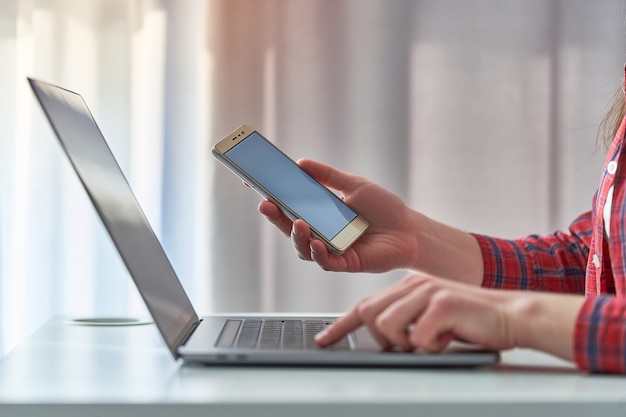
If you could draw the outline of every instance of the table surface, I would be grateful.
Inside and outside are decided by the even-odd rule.
[[[94,414],[101,416],[128,415],[138,416],[185,415],[268,415],[383,415],[388,416],[427,413],[431,415],[528,415],[532,412],[569,415],[626,415],[626,377],[609,375],[589,375],[579,371],[570,363],[535,351],[520,349],[503,352],[501,363],[495,366],[467,369],[382,369],[314,367],[240,367],[187,365],[173,360],[160,338],[154,325],[104,327],[69,324],[62,318],[53,318],[27,339],[0,362],[0,416],[60,415],[66,416]]]

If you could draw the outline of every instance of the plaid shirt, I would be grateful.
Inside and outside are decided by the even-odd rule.
[[[542,237],[534,235],[515,240],[498,239],[475,234],[481,248],[484,260],[484,277],[483,286],[492,288],[533,290],[585,294],[586,298],[576,320],[573,343],[576,364],[582,369],[594,372],[626,373],[626,150],[622,151],[626,122],[625,117],[607,155],[599,188],[594,197],[591,211],[580,215],[570,226],[568,232],[558,231],[551,235]],[[614,189],[610,221],[610,239],[606,238],[604,231],[603,210],[611,185]]]

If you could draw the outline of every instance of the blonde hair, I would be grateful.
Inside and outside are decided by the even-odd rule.
[[[597,135],[597,146],[607,151],[610,146],[617,133],[626,112],[626,106],[624,90],[621,86],[613,96],[610,102],[606,113],[599,125]]]

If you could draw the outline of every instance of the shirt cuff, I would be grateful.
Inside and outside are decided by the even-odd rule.
[[[498,270],[496,263],[496,259],[497,255],[494,246],[491,242],[491,238],[483,235],[471,233],[471,234],[477,241],[481,250],[483,261],[483,280],[481,286],[488,288],[496,288],[496,281],[495,277]]]
[[[574,330],[574,360],[579,368],[592,372],[615,373],[626,373],[625,363],[626,343],[625,337],[626,323],[626,298],[618,297],[611,295],[602,295],[600,296],[588,296],[578,314]]]

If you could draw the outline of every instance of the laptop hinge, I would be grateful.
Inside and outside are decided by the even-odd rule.
[[[202,321],[204,319],[199,319],[192,325],[181,339],[179,346],[181,346],[185,345],[193,333],[197,328]]]

